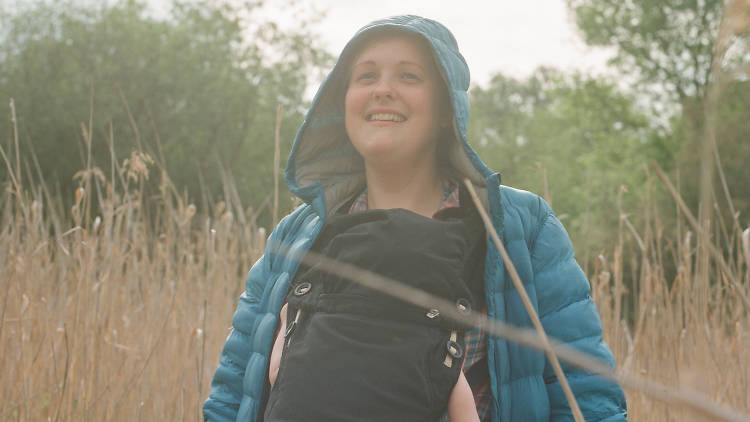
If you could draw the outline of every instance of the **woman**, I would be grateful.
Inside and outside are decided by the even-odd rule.
[[[588,281],[576,263],[567,234],[547,204],[536,195],[502,186],[499,175],[486,167],[467,142],[469,71],[450,32],[437,22],[415,16],[401,16],[373,22],[360,30],[344,49],[334,69],[321,86],[298,133],[287,166],[287,185],[306,203],[284,219],[270,236],[269,245],[282,245],[281,250],[267,251],[250,271],[233,321],[234,329],[227,339],[204,411],[205,420],[258,420],[263,414],[268,395],[269,361],[273,359],[270,374],[273,378],[280,354],[271,350],[285,296],[298,277],[299,259],[314,245],[326,222],[337,216],[369,210],[405,209],[418,216],[439,218],[452,208],[468,209],[472,206],[459,182],[468,178],[478,191],[550,336],[614,365],[610,351],[601,338],[601,324],[590,296]],[[568,403],[544,355],[498,338],[487,338],[477,331],[466,333],[462,379],[468,379],[481,421],[572,420]],[[479,278],[484,289],[480,307],[491,317],[519,326],[532,325],[495,247],[487,241]],[[570,367],[563,367],[586,420],[625,420],[625,397],[619,385]]]

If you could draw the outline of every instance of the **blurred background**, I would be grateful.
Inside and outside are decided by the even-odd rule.
[[[710,82],[722,78],[713,116],[720,162],[735,208],[746,227],[750,193],[744,159],[750,156],[748,133],[747,33],[732,34],[720,58],[715,56],[724,1],[689,2],[641,1],[625,7],[609,1],[464,2],[449,7],[432,2],[379,2],[375,7],[364,2],[220,1],[36,1],[6,2],[0,8],[0,97],[0,134],[9,154],[12,150],[13,131],[8,100],[14,98],[21,157],[36,156],[42,177],[56,194],[71,198],[78,182],[72,176],[86,164],[80,124],[90,128],[92,161],[102,169],[110,167],[112,158],[125,157],[134,149],[146,152],[166,170],[180,192],[184,189],[202,214],[207,204],[222,196],[222,173],[233,177],[243,208],[253,204],[261,225],[270,229],[275,120],[278,105],[285,106],[279,133],[282,169],[297,128],[314,93],[343,45],[360,26],[376,17],[407,12],[433,17],[452,28],[472,70],[470,141],[492,168],[501,173],[505,184],[547,194],[581,249],[599,249],[611,241],[606,234],[619,218],[615,201],[622,185],[629,191],[621,197],[627,206],[642,200],[646,177],[643,165],[654,159],[667,171],[680,172],[680,189],[689,205],[697,206],[706,99]],[[291,208],[290,196],[284,189],[280,208]]]
[[[546,0],[515,2],[411,2],[215,0],[209,2],[169,0],[88,1],[0,0],[0,179],[4,189],[0,205],[0,286],[3,290],[0,365],[11,369],[0,382],[0,420],[134,420],[197,419],[246,271],[262,251],[267,233],[296,203],[284,185],[283,170],[294,136],[316,89],[347,40],[362,24],[392,14],[419,13],[445,23],[454,33],[472,71],[470,142],[505,184],[543,194],[568,229],[602,315],[606,337],[623,369],[706,392],[718,403],[749,410],[750,362],[747,351],[750,227],[750,0]],[[670,420],[683,414],[677,409],[655,403],[637,391],[628,391],[633,420]]]

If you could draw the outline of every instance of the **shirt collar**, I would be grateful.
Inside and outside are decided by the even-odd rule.
[[[433,214],[433,219],[441,211],[448,208],[460,207],[459,194],[459,184],[453,180],[445,180],[442,185],[442,201],[439,207]],[[367,191],[366,187],[357,197],[349,208],[349,214],[368,210]]]

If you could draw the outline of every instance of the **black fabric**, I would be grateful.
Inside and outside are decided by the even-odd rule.
[[[469,385],[474,389],[481,386],[489,379],[489,375],[488,362],[486,357],[483,358],[473,363],[469,370],[465,372],[465,377]]]
[[[277,379],[270,393],[264,416],[265,422],[334,421],[437,421],[443,413],[461,367],[462,355],[454,359],[450,368],[444,365],[451,330],[458,330],[456,342],[460,351],[464,349],[463,328],[438,316],[428,318],[429,309],[419,308],[327,273],[314,265],[300,269],[288,293],[288,330]],[[485,238],[481,222],[471,208],[456,208],[439,220],[430,219],[402,209],[368,211],[330,217],[311,250],[400,281],[455,303],[460,300],[475,308],[483,290],[481,280]],[[295,322],[297,310],[301,310],[299,319]]]

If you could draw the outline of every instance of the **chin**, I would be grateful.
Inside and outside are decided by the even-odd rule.
[[[376,139],[367,141],[368,142],[354,144],[355,148],[365,159],[370,157],[375,158],[381,158],[385,156],[393,155],[396,151],[396,143],[391,139],[384,139],[380,140]]]

